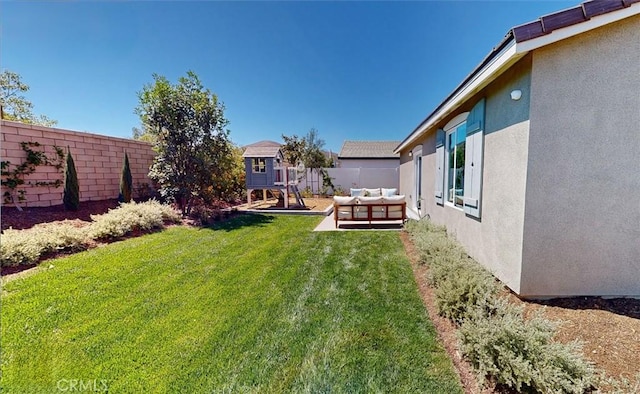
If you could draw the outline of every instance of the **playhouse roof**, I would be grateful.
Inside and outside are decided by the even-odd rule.
[[[243,157],[251,157],[249,158],[258,157],[273,158],[277,156],[280,151],[280,146],[260,146],[250,145],[246,147],[244,154],[243,152]]]

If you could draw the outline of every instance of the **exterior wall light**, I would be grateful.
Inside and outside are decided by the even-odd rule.
[[[520,99],[522,95],[522,91],[517,89],[518,90],[513,90],[510,95],[511,97],[511,99],[516,101]]]

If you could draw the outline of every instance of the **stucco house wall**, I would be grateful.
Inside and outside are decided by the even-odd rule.
[[[522,295],[548,296],[585,294],[609,296],[618,295],[640,295],[640,173],[640,16],[635,16],[535,50],[533,54],[531,110],[524,233]]]
[[[466,248],[468,253],[516,292],[520,290],[522,240],[528,136],[529,132],[529,102],[531,58],[526,57],[466,104],[435,127],[417,144],[422,144],[422,193],[421,216],[428,216],[433,222],[444,225]],[[434,175],[436,171],[436,131],[457,115],[466,111],[482,97],[486,97],[486,120],[483,173],[482,220],[466,216],[463,210],[446,203],[442,205],[436,204],[435,197]],[[415,206],[414,165],[407,151],[402,154],[400,192],[409,196],[409,206]],[[510,92],[515,89],[522,90],[522,98],[517,101],[510,100]]]
[[[456,102],[457,89],[396,149],[401,153],[400,192],[408,195],[408,208],[414,208],[414,217],[426,217],[445,226],[465,247],[470,255],[521,296],[533,298],[587,295],[616,296],[640,296],[640,205],[636,196],[640,190],[640,19],[637,4],[620,10],[617,15],[596,18],[593,26],[571,36],[574,27],[570,27],[556,39],[545,36],[515,47],[510,58],[527,53],[514,63],[503,63],[504,69],[493,69],[498,76],[475,90],[466,90],[464,100]],[[436,163],[436,132],[452,119],[470,109],[482,98],[486,99],[480,219],[474,218],[450,204],[437,205],[435,195]],[[418,146],[422,152],[421,210],[416,212],[415,160]],[[516,89],[523,93],[518,101],[510,96]],[[473,72],[481,73],[492,67],[491,62]]]

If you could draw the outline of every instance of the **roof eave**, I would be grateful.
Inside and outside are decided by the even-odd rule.
[[[406,138],[395,148],[394,153],[399,153],[421,136],[430,128],[460,106],[464,102],[488,84],[523,57],[526,53],[517,53],[515,40],[512,34],[507,34],[504,39],[463,81],[437,108],[418,125],[410,135]]]
[[[432,127],[487,85],[528,53],[533,50],[629,17],[640,14],[640,0],[627,0],[623,8],[610,12],[591,16],[588,20],[552,31],[543,35],[520,42],[516,42],[514,31],[521,26],[517,26],[510,30],[501,43],[495,48],[490,53],[454,91],[426,118],[416,127],[412,133],[395,148],[394,153],[400,153]]]

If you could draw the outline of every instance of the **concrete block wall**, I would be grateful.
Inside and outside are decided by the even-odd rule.
[[[155,155],[150,144],[145,142],[82,132],[26,124],[2,120],[0,124],[0,159],[12,162],[11,168],[24,162],[26,158],[26,154],[19,144],[23,142],[39,142],[42,146],[34,149],[44,150],[49,157],[55,157],[54,145],[71,151],[78,175],[81,201],[92,201],[117,198],[119,193],[119,182],[125,151],[128,154],[135,192],[137,183],[152,183],[148,177],[148,171]],[[44,207],[62,204],[63,187],[41,186],[33,186],[39,181],[63,180],[64,174],[49,166],[39,166],[35,172],[25,178],[26,201],[20,204],[24,207]],[[3,187],[0,197],[5,194]]]

